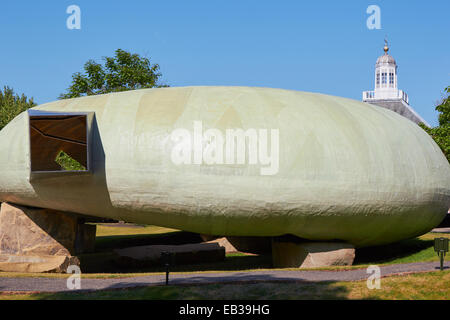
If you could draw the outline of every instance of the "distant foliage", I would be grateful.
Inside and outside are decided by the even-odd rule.
[[[115,92],[146,88],[163,87],[168,87],[158,82],[161,76],[158,64],[151,64],[148,58],[142,57],[137,54],[132,54],[119,48],[115,53],[115,57],[103,57],[104,65],[97,63],[92,60],[87,61],[84,66],[84,74],[77,72],[72,75],[72,84],[67,90],[67,92],[60,95],[60,99],[74,98],[88,95],[94,95]]]
[[[8,124],[12,120],[18,115],[22,112],[37,105],[33,102],[33,98],[29,99],[23,94],[20,96],[17,94],[15,94],[13,89],[6,86],[2,89],[4,90],[0,89],[0,130]]]
[[[64,152],[65,151],[60,151],[57,156],[56,155],[55,161],[61,166],[62,170],[69,171],[85,171],[86,169],[84,166]]]
[[[430,134],[442,150],[450,163],[450,86],[445,89],[446,94],[440,103],[435,109],[440,113],[438,118],[439,122],[438,126],[433,128],[429,128],[421,124],[421,127]]]

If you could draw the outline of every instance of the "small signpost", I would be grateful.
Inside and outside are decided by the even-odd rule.
[[[161,252],[161,259],[164,264],[164,265],[166,269],[166,285],[168,285],[169,281],[169,270],[171,262],[171,259],[173,255],[173,253],[164,251],[166,252]]]
[[[435,238],[434,241],[434,249],[436,253],[440,256],[440,270],[443,271],[444,267],[444,258],[446,254],[449,250],[449,238],[445,238],[441,237],[442,238]]]

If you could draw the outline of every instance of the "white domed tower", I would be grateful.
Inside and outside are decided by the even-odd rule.
[[[387,41],[385,39],[384,54],[377,59],[375,69],[375,87],[374,91],[363,91],[363,101],[389,109],[398,113],[404,116],[417,124],[421,122],[428,126],[427,122],[410,107],[408,95],[403,91],[398,89],[398,83],[397,79],[398,75],[398,68],[395,60],[392,56],[388,54],[389,49]]]

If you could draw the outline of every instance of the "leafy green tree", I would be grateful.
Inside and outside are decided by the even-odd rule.
[[[429,128],[422,124],[421,123],[421,127],[430,134],[442,150],[450,163],[450,86],[445,89],[445,95],[440,104],[435,108],[439,113],[438,119],[439,121],[439,125],[433,128]]]
[[[93,95],[138,89],[160,87],[168,87],[158,82],[161,76],[158,64],[151,64],[148,58],[142,57],[137,54],[132,54],[121,49],[116,49],[114,57],[103,57],[104,65],[97,63],[92,60],[87,61],[84,66],[84,74],[77,72],[72,75],[72,84],[67,90],[67,92],[60,95],[60,99],[74,98],[89,95]]]
[[[29,99],[23,94],[20,96],[15,94],[13,89],[7,86],[2,89],[4,90],[0,89],[0,130],[8,124],[12,120],[18,115],[22,112],[36,105],[33,100],[33,98]]]

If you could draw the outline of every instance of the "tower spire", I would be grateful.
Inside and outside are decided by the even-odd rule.
[[[387,55],[389,50],[387,38],[385,37],[384,41],[385,43],[384,49],[385,55]]]

